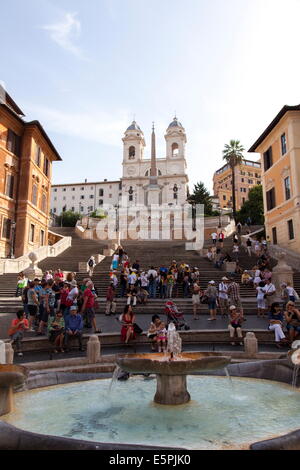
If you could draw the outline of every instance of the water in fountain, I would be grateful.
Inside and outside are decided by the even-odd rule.
[[[227,377],[229,381],[230,385],[232,389],[233,391],[234,389],[234,385],[232,379],[230,375],[227,367],[224,368],[224,369]]]
[[[110,382],[109,389],[109,391],[110,393],[113,386],[117,380],[121,373],[122,369],[117,365],[116,366],[113,373],[112,378]]]
[[[175,324],[171,322],[168,327],[167,338],[167,350],[170,354],[172,359],[173,358],[180,357],[182,350],[182,341],[180,337],[178,332],[176,330]]]
[[[300,363],[300,347],[299,347],[292,353],[291,358],[291,360],[294,365],[294,367],[292,379],[292,386],[295,388],[297,384],[297,380],[299,371]],[[293,348],[293,346],[296,342],[295,341],[292,345]]]
[[[294,365],[293,375],[292,380],[292,387],[295,388],[296,388],[297,384],[297,380],[299,371],[299,365]]]

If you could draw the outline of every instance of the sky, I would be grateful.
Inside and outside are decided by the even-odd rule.
[[[26,115],[26,120],[39,119],[64,161],[53,164],[53,184],[87,181],[115,180],[122,176],[122,136],[134,118],[144,132],[147,146],[145,156],[150,158],[151,128],[155,121],[158,157],[165,157],[165,132],[175,113],[186,130],[187,137],[186,156],[190,190],[196,182],[203,181],[211,192],[213,172],[223,165],[222,150],[231,139],[238,139],[247,151],[285,104],[291,105],[300,104],[299,20],[300,16],[300,0],[148,0],[12,0],[8,2],[2,1],[0,7],[0,32],[2,40],[0,70],[0,81]],[[259,155],[245,153],[245,157],[257,160]]]

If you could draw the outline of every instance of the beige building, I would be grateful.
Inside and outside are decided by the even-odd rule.
[[[248,200],[248,193],[251,188],[261,183],[261,165],[259,161],[246,160],[240,165],[235,167],[235,183],[236,205],[236,210],[240,210],[244,202]],[[215,172],[213,178],[213,187],[214,197],[218,197],[220,208],[232,208],[232,176],[231,169],[228,164],[226,164]]]
[[[262,171],[262,177],[266,234],[270,239],[273,244],[277,244],[300,253],[300,105],[294,106],[284,106],[274,119],[248,151],[261,153]]]

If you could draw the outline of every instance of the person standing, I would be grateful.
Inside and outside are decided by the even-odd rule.
[[[227,293],[228,293],[229,298],[230,302],[230,305],[233,305],[237,307],[241,313],[242,317],[243,315],[243,309],[240,297],[240,289],[239,284],[235,282],[234,278],[231,278]]]
[[[250,238],[248,236],[246,243],[246,249],[249,257],[250,256],[251,258],[252,254],[252,243]]]
[[[213,245],[216,245],[217,241],[218,235],[216,232],[213,232],[212,234],[211,232],[211,236]]]
[[[112,313],[114,314],[116,310],[115,293],[115,289],[113,283],[111,283],[107,290],[106,299],[106,308],[105,315],[109,315]]]
[[[223,248],[223,245],[225,236],[222,230],[221,230],[218,236],[218,240],[220,248]]]
[[[265,296],[266,306],[268,309],[269,310],[273,302],[274,302],[276,291],[275,285],[272,283],[270,278],[269,278],[265,280],[265,286],[262,288],[264,292]]]
[[[88,265],[89,276],[92,277],[93,275],[94,269],[96,265],[96,262],[94,256],[91,256],[88,261],[87,263]]]
[[[216,320],[217,310],[217,299],[218,293],[217,289],[215,285],[215,281],[211,280],[209,283],[207,290],[206,289],[205,294],[208,298],[208,307],[210,315],[210,318],[208,318],[208,321],[212,321]]]
[[[265,299],[265,295],[264,288],[265,284],[262,280],[256,288],[257,294],[257,316],[260,317],[264,318],[265,316],[266,304]]]
[[[34,323],[37,317],[39,304],[37,295],[35,289],[35,284],[33,281],[29,282],[29,288],[27,293],[29,318],[29,331],[33,332],[34,331],[33,327],[33,323]]]
[[[200,311],[200,292],[201,294],[200,282],[197,280],[196,280],[193,285],[192,301],[193,307],[193,318],[194,320],[198,320],[199,319],[199,315],[197,313],[198,307]]]
[[[83,294],[83,297],[84,301],[80,312],[85,320],[87,328],[91,328],[93,326],[95,334],[96,333],[100,333],[101,331],[97,329],[95,317],[95,309],[94,311],[95,303],[95,296],[92,291],[94,287],[93,283],[92,281],[88,281],[86,285],[87,286]]]
[[[150,270],[149,269],[147,275],[149,282],[149,290],[150,298],[156,298],[157,279],[158,275],[156,270],[155,270],[153,265],[152,267],[151,265]]]
[[[219,285],[219,292],[218,297],[219,301],[219,305],[222,317],[223,318],[227,316],[228,314],[229,303],[228,298],[228,285],[229,279],[225,277],[222,277],[222,281]]]

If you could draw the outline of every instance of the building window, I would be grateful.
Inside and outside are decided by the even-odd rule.
[[[66,192],[66,188],[63,188],[63,192]]]
[[[253,184],[253,180],[249,179],[248,180],[248,184]]]
[[[99,206],[102,206],[103,205],[103,201],[101,198],[99,201]]]
[[[241,182],[244,183],[244,178],[241,178]]]
[[[54,201],[58,200],[57,199],[57,197],[54,197]]]
[[[288,226],[289,239],[292,240],[294,239],[294,235],[293,220],[290,220],[287,222]]]
[[[275,189],[276,188],[272,188],[272,189],[266,192],[267,208],[268,212],[276,206]]]
[[[85,198],[84,195],[81,195],[80,198],[82,200]]]
[[[129,160],[135,159],[135,148],[134,146],[130,146],[129,148],[129,152],[128,157],[129,155]]]
[[[81,187],[82,192],[84,189],[84,187]]]
[[[246,203],[245,202],[245,197],[243,197],[242,200],[242,204]]]
[[[75,191],[75,188],[72,188],[72,191]]]
[[[9,239],[10,239],[11,233],[11,219],[4,218],[3,221],[2,234],[2,238]]]
[[[75,208],[73,207],[71,207],[71,211],[74,212],[75,210]]]
[[[123,183],[119,182],[119,190],[123,189],[122,188],[122,184]]]
[[[276,227],[273,227],[272,230],[272,234],[273,244],[276,245],[277,243],[277,231]]]
[[[47,198],[45,193],[42,194],[41,203],[41,208],[42,212],[46,213],[47,209]]]
[[[38,189],[37,185],[35,184],[33,184],[32,189],[32,196],[31,200],[32,204],[37,205]]]
[[[112,194],[109,194],[109,198],[112,198]]]
[[[285,196],[286,200],[290,199],[291,197],[290,179],[290,177],[289,176],[284,179]]]
[[[173,143],[171,148],[172,150],[172,157],[176,157],[177,156],[179,151],[179,147],[177,143]]]
[[[285,133],[281,135],[281,152],[283,156],[287,151],[286,139],[286,135]]]
[[[57,188],[54,188],[54,192],[57,192]]]
[[[45,241],[45,234],[44,230],[41,230],[40,233],[40,245],[43,246]]]
[[[72,200],[75,200],[75,196],[72,196]]]
[[[88,208],[88,212],[92,212],[93,210],[93,206],[89,206]]]
[[[84,211],[84,207],[82,206],[80,206],[80,211],[83,212]]]
[[[34,238],[35,228],[34,224],[30,224],[29,238],[29,242],[34,243]]]
[[[94,195],[90,195],[89,198],[92,199],[94,198]]]
[[[264,171],[266,171],[273,165],[272,152],[272,147],[271,147],[263,154],[264,162]]]
[[[35,157],[35,161],[36,165],[40,167],[41,161],[41,149],[37,144],[36,146]]]
[[[103,189],[99,189],[99,196],[102,197],[103,197],[104,193],[104,190]]]
[[[64,202],[66,199],[65,195],[63,198]]]
[[[226,201],[226,195],[223,195],[223,200]]]
[[[14,196],[14,176],[10,174],[7,174],[6,177],[6,182],[5,195],[11,198],[15,197]]]
[[[14,155],[19,156],[20,156],[20,144],[21,140],[20,136],[19,136],[12,131],[13,130],[8,129],[6,146],[7,150],[13,153]]]
[[[44,166],[43,170],[44,174],[48,177],[49,175],[49,169],[50,165],[49,161],[45,156],[44,158]]]
[[[53,208],[53,213],[56,213],[56,208]]]

